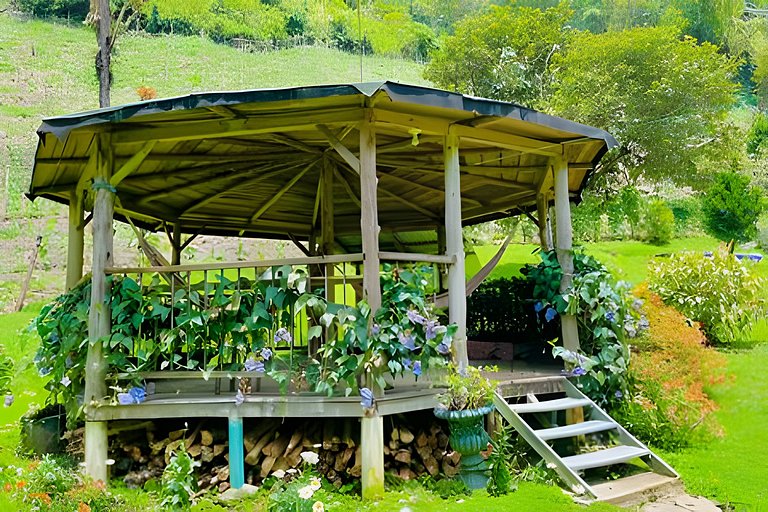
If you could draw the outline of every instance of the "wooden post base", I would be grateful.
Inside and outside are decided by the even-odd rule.
[[[107,422],[100,422],[86,421],[85,430],[85,465],[86,475],[95,481],[101,481],[108,484],[107,465],[108,447]]]
[[[361,418],[362,477],[362,498],[367,499],[377,499],[383,497],[384,493],[384,445],[383,418],[377,414]]]
[[[243,427],[243,419],[240,417],[230,417],[228,422],[229,440],[229,457],[230,479],[230,484],[232,488],[237,489],[242,488],[245,482],[244,440]]]

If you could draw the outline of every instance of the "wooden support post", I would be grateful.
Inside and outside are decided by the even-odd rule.
[[[95,193],[93,216],[93,253],[91,302],[89,314],[89,340],[85,372],[85,392],[84,401],[87,415],[89,409],[99,404],[107,394],[106,381],[107,366],[102,349],[102,338],[110,333],[111,316],[109,306],[109,288],[104,269],[113,265],[113,232],[114,194],[109,183],[114,161],[114,157],[109,134],[101,134],[95,147],[97,153],[96,172],[93,185]],[[85,436],[85,454],[86,472],[92,479],[107,482],[107,465],[108,451],[107,422],[86,421]]]
[[[453,342],[455,361],[460,372],[468,365],[466,338],[466,293],[465,260],[461,215],[460,169],[459,154],[459,137],[449,129],[444,145],[445,181],[445,209],[446,255],[455,257],[454,262],[449,265],[448,278],[449,308],[449,321],[458,326]]]
[[[556,219],[556,232],[557,256],[563,272],[560,288],[561,293],[569,289],[572,283],[574,268],[572,246],[572,232],[569,191],[568,166],[567,161],[561,158],[553,158]],[[579,349],[578,327],[576,318],[572,315],[561,315],[563,345],[567,350],[575,351]]]
[[[361,191],[361,225],[362,247],[364,256],[363,283],[365,297],[373,312],[381,306],[381,294],[379,276],[379,232],[377,203],[376,146],[375,130],[369,119],[360,124],[360,153],[361,171],[360,175]]]
[[[68,247],[66,273],[66,291],[71,289],[81,280],[83,273],[84,233],[83,213],[84,215],[83,189],[75,188],[70,195],[68,222]]]
[[[334,210],[334,195],[333,191],[334,183],[334,162],[329,158],[325,158],[323,162],[322,172],[321,209],[321,250],[323,255],[333,255],[335,251]],[[326,295],[328,302],[335,302],[335,285],[329,285]],[[334,264],[328,264],[324,270],[326,276],[330,277],[334,275]]]
[[[384,449],[383,418],[377,413],[361,418],[362,482],[362,498],[367,499],[374,499],[382,497],[384,493]]]
[[[230,416],[228,421],[229,441],[229,456],[230,484],[232,488],[239,489],[244,486],[245,480],[244,443],[243,422],[243,418],[236,416]]]
[[[182,236],[181,225],[179,222],[173,223],[172,244],[172,252],[171,265],[181,265],[181,258],[182,244],[181,240]]]
[[[364,295],[374,313],[381,305],[381,294],[379,270],[379,231],[377,205],[376,140],[371,111],[367,111],[364,121],[360,125],[360,152],[361,214],[361,227],[363,258],[363,281]],[[362,496],[366,499],[375,499],[384,495],[384,444],[383,421],[374,408],[361,421],[362,477]],[[384,392],[368,379],[367,384],[378,397]]]
[[[549,214],[548,203],[548,197],[547,193],[540,193],[537,197],[537,210],[540,246],[543,251],[548,251],[552,249],[552,244],[551,246],[552,239],[548,215]]]

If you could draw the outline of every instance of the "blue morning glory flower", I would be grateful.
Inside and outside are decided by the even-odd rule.
[[[409,332],[411,331],[406,331],[406,333],[402,332],[398,334],[399,341],[407,348],[412,351],[417,349],[414,336]]]
[[[413,364],[412,372],[418,377],[422,374],[422,370],[421,363],[420,361],[415,361]]]
[[[582,367],[580,366],[576,366],[570,373],[571,376],[575,376],[576,377],[586,375],[587,371]]]
[[[372,326],[371,331],[372,335],[377,336],[380,332],[381,328],[379,324],[374,323]]]
[[[290,332],[286,328],[282,327],[275,332],[274,338],[274,343],[278,343],[282,341],[288,343],[292,343],[292,337]]]
[[[403,367],[407,369],[410,369],[412,362],[409,358],[405,358],[402,362]]]
[[[130,393],[118,393],[117,396],[118,403],[121,405],[129,405],[134,403],[134,399],[131,395]]]
[[[14,395],[10,394],[6,394],[4,400],[4,405],[5,407],[9,407],[13,404],[14,400]]]
[[[416,310],[411,309],[407,311],[407,313],[408,319],[413,323],[414,323],[422,325],[426,322],[426,318],[417,312]]]
[[[545,315],[545,320],[548,322],[552,321],[556,316],[557,313],[555,309],[550,307],[546,310]]]
[[[534,306],[535,312],[538,313],[545,308],[543,302],[539,301],[537,301]]]
[[[262,358],[266,361],[270,360],[272,356],[272,351],[268,348],[266,347],[261,350],[261,354]]]
[[[623,393],[619,390],[618,389],[615,393],[615,398],[620,399],[623,397]]]
[[[257,366],[257,362],[254,357],[250,357],[245,361],[244,366],[244,370],[248,372],[256,371]]]
[[[360,403],[362,407],[368,409],[373,408],[375,400],[372,391],[368,388],[364,388],[366,387],[360,389],[361,402]]]
[[[436,328],[440,324],[435,320],[428,320],[425,325],[425,336],[427,340],[431,340],[435,338],[437,334],[436,332]]]
[[[128,391],[128,393],[132,398],[135,403],[142,403],[146,398],[146,392],[144,388],[140,387],[131,387]]]
[[[450,352],[450,347],[443,342],[436,347],[436,350],[439,354],[444,355],[448,355]]]
[[[615,318],[616,318],[615,312],[611,311],[608,311],[605,316],[608,321],[612,323],[615,322]]]

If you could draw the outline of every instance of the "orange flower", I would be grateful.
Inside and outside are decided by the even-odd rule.
[[[78,507],[77,512],[91,512],[91,507],[87,504],[83,502],[78,503]]]
[[[3,488],[5,492],[11,492],[13,489],[13,487],[11,483],[10,482],[6,482]]]
[[[22,489],[26,484],[27,483],[23,480],[21,480],[16,483],[16,487],[19,489]]]
[[[46,505],[50,505],[52,503],[52,499],[48,493],[30,493],[29,496],[32,499],[39,499],[42,503]]]

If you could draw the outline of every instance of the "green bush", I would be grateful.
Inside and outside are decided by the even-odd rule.
[[[23,11],[39,17],[54,17],[84,19],[88,13],[90,5],[88,0],[17,0],[17,5],[19,9]]]
[[[673,255],[667,259],[653,260],[650,266],[650,287],[668,304],[673,306],[693,320],[701,323],[703,330],[712,344],[729,344],[733,342],[737,334],[749,325],[763,309],[763,302],[759,295],[763,280],[750,271],[749,264],[740,262],[724,245],[708,257],[699,253],[686,252]]]
[[[703,201],[703,207],[706,228],[710,234],[724,241],[735,240],[742,242],[754,239],[757,233],[756,224],[759,215],[764,208],[763,194],[757,187],[751,186],[749,177],[733,172],[725,172],[716,174],[714,183],[706,194]]]
[[[765,152],[768,148],[768,116],[762,113],[756,114],[756,116],[748,134],[747,135],[747,152],[751,155],[757,156]]]
[[[650,202],[647,209],[643,220],[645,235],[645,239],[650,243],[656,245],[663,245],[668,244],[671,240],[674,232],[675,224],[674,214],[664,201],[658,199]]]
[[[695,195],[685,197],[666,199],[666,202],[672,211],[674,218],[674,238],[681,238],[695,236],[704,233],[704,219],[701,196]]]

